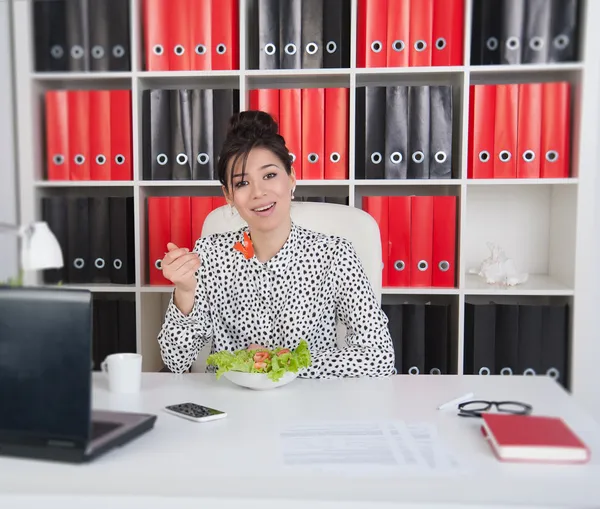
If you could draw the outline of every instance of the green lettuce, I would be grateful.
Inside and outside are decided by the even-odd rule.
[[[311,365],[311,355],[306,340],[301,340],[295,350],[289,350],[279,347],[271,350],[266,348],[255,350],[242,349],[233,352],[222,351],[209,355],[206,365],[217,366],[216,376],[218,380],[225,372],[232,371],[248,373],[260,373],[267,374],[268,378],[275,382],[281,379],[286,372],[296,372]]]

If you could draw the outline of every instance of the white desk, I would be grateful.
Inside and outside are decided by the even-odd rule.
[[[514,504],[529,506],[600,507],[600,426],[550,379],[529,377],[425,376],[398,376],[387,379],[318,381],[298,380],[274,391],[254,392],[234,386],[224,378],[217,382],[210,374],[144,374],[142,394],[131,396],[116,396],[108,393],[102,376],[95,377],[94,407],[118,410],[153,412],[159,415],[155,429],[122,448],[114,450],[90,464],[80,466],[0,458],[0,507],[143,508],[280,508],[430,507],[441,502],[450,507],[472,504],[499,507]],[[353,476],[311,473],[292,476],[279,466],[278,435],[285,423],[303,420],[355,419],[390,419],[435,421],[441,435],[466,467],[465,472],[424,477],[417,473],[397,477]],[[459,418],[454,411],[436,411],[437,405],[471,390],[480,399],[515,399],[533,404],[535,414],[561,415],[592,449],[592,462],[582,466],[511,464],[497,461],[481,435],[478,419]],[[164,405],[192,401],[228,411],[227,419],[199,424],[161,412]]]

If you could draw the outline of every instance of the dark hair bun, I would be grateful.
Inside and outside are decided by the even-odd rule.
[[[278,135],[278,126],[272,116],[265,112],[261,111],[243,111],[231,117],[228,128],[227,136],[252,141],[262,138],[272,137]]]

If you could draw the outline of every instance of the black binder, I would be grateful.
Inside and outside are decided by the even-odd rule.
[[[110,281],[114,284],[134,284],[135,280],[134,235],[133,197],[109,197],[110,233]]]
[[[500,43],[500,64],[509,65],[515,65],[522,63],[523,30],[525,19],[525,0],[503,0],[502,25]]]
[[[136,328],[136,304],[135,300],[123,298],[118,300],[118,351],[121,353],[137,353]]]
[[[408,86],[388,86],[386,90],[385,135],[385,148],[384,175],[386,179],[407,179],[408,130]]]
[[[429,146],[430,116],[430,95],[429,86],[411,86],[409,90],[408,114],[409,120],[409,157],[407,163],[407,178],[412,179],[425,179],[429,178],[430,151]]]
[[[464,333],[464,374],[488,375],[499,374],[496,370],[495,352],[496,348],[496,307],[493,303],[483,304],[465,303],[465,310]]]
[[[449,86],[430,86],[430,137],[429,178],[436,179],[448,179],[452,177],[452,124],[453,120],[452,103],[452,88]]]
[[[522,62],[527,64],[534,63],[546,63],[548,60],[548,54],[551,43],[550,30],[551,32],[551,3],[547,0],[527,0],[526,4],[525,23],[523,32],[522,51]]]
[[[70,55],[66,37],[66,0],[34,0],[33,5],[34,36],[35,48],[35,67],[38,72],[50,71],[55,72],[67,71],[69,67]]]
[[[216,174],[219,155],[226,138],[228,124],[230,119],[233,114],[239,112],[239,91],[231,89],[213,89],[213,149],[212,156],[214,171],[213,179],[217,179],[218,175]]]
[[[496,372],[501,375],[515,375],[519,374],[519,308],[518,304],[496,304],[496,342],[495,346],[496,364]]]
[[[328,0],[323,3],[323,67],[328,68],[350,68],[350,0]]]
[[[473,2],[471,48],[471,65],[495,65],[500,63],[500,46],[502,19],[502,0],[478,0]]]
[[[380,179],[384,177],[385,134],[386,86],[356,87],[356,114],[357,118],[356,155],[356,178]]]
[[[129,1],[119,0],[104,0],[108,2],[109,22],[109,41],[110,45],[109,66],[109,71],[129,71],[131,67],[130,30],[129,31],[130,21]],[[92,3],[98,0],[91,0]]]
[[[215,176],[214,149],[213,141],[214,137],[213,129],[214,125],[213,116],[213,109],[214,91],[210,89],[194,89],[192,93],[192,153],[194,158],[192,179],[197,180],[213,180]]]
[[[301,38],[302,44],[302,68],[323,68],[323,0],[302,0]]]
[[[85,12],[87,5],[81,0],[68,0],[66,3],[66,42],[68,50],[68,67],[70,71],[84,72],[89,68],[88,58],[89,50],[87,24],[85,16]]]
[[[68,254],[68,232],[67,209],[66,199],[63,197],[56,197],[42,197],[42,215],[43,219],[57,239],[60,246],[64,262],[64,267],[55,269],[48,269],[43,272],[43,279],[45,283],[52,284],[61,282],[65,283],[68,282],[67,260]]]
[[[569,306],[566,303],[561,305],[544,305],[542,309],[542,342],[541,353],[540,374],[550,376],[565,388],[568,388],[568,372],[567,368],[569,364],[568,341]]]
[[[110,226],[109,201],[107,197],[90,197],[89,200],[90,264],[90,282],[95,283],[111,283],[110,256],[110,243],[111,233]]]
[[[403,304],[403,348],[402,352],[403,358],[403,373],[412,375],[423,374],[425,371],[425,304]]]
[[[170,123],[171,145],[172,177],[173,180],[192,180],[191,147],[191,139],[186,139],[186,133],[191,137],[191,125],[185,123],[191,121],[191,116],[190,112],[191,106],[189,99],[189,94],[187,90],[169,90],[170,102]],[[189,154],[187,148],[191,148]]]
[[[577,0],[550,0],[552,6],[551,21],[551,42],[549,46],[548,59],[550,63],[577,61],[579,31],[580,7],[580,2]]]
[[[450,370],[449,356],[450,342],[449,318],[450,306],[446,304],[427,304],[425,308],[425,374],[440,375],[448,374]]]
[[[297,69],[301,68],[302,60],[302,40],[301,36],[302,32],[302,0],[281,0],[279,6],[279,27],[280,69]]]
[[[144,107],[144,125],[145,131],[144,142],[145,148],[144,152],[145,158],[144,167],[146,180],[171,180],[172,174],[171,131],[170,127],[171,110],[169,90],[161,89],[143,91]]]
[[[118,301],[112,298],[102,296],[100,297],[95,297],[93,303],[93,360],[94,370],[101,370],[101,364],[109,355],[119,352],[119,330],[118,307]]]
[[[541,370],[542,342],[542,305],[523,305],[522,303],[519,307],[519,314],[518,318],[519,330],[518,342],[519,346],[518,357],[519,374],[528,375],[535,375],[539,374]]]
[[[393,344],[395,355],[395,365],[396,373],[400,374],[403,373],[403,359],[402,355],[403,347],[403,304],[382,304],[382,309],[388,318],[388,328]]]
[[[68,283],[89,283],[91,272],[90,263],[90,232],[89,227],[90,223],[89,218],[90,214],[89,205],[89,199],[85,197],[69,197],[67,200],[67,214],[68,246],[65,258],[65,266],[67,267]]]
[[[279,10],[280,0],[258,0],[258,44],[259,54],[258,59],[259,65],[259,69],[278,69],[280,62],[280,53],[281,49],[279,46],[280,39],[279,18]]]
[[[111,67],[111,57],[112,49],[110,33],[112,28],[111,25],[113,21],[110,10],[112,6],[110,0],[94,0],[88,4],[88,14],[87,19],[89,36],[90,58],[90,69],[93,71],[109,71]],[[121,2],[123,4],[127,6],[128,2]]]

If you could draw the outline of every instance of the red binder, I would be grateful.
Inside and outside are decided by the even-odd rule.
[[[410,13],[410,0],[394,0],[388,1],[387,10],[387,34],[386,55],[388,67],[407,67],[409,64],[409,57],[410,35],[409,27]]]
[[[189,46],[191,41],[190,34],[190,22],[188,7],[189,7],[188,0],[169,0],[168,37],[169,44],[168,48],[169,60],[169,70],[182,71],[190,70],[190,61],[192,50]]]
[[[193,70],[210,70],[211,68],[211,2],[207,1],[187,0],[190,26],[189,33],[189,41],[188,45],[190,56],[190,68]]]
[[[387,29],[386,25],[388,0],[358,0],[357,37],[357,67],[363,67],[371,68],[386,67],[387,59],[387,50],[386,46],[387,38]]]
[[[213,209],[213,197],[191,197],[191,239],[194,247],[196,242],[196,241],[202,237],[202,229],[206,218]]]
[[[432,50],[433,42],[432,38],[433,26],[433,0],[419,0],[418,2],[410,1],[410,35],[409,64],[411,67],[418,66],[431,66],[432,62]]]
[[[239,69],[239,23],[238,0],[212,0],[211,9],[212,30],[211,37],[211,48],[212,70],[232,70]]]
[[[184,247],[191,250],[193,248],[191,236],[191,202],[189,196],[174,196],[170,198],[170,223],[171,241],[179,247]]]
[[[540,158],[542,106],[542,83],[524,83],[519,85],[518,116],[517,167],[517,178],[539,178],[540,174]]]
[[[463,0],[434,0],[433,9],[432,52],[432,66],[461,66],[463,61],[464,15],[464,7]]]
[[[278,89],[254,89],[249,91],[249,110],[260,110],[270,114],[279,125],[280,121],[280,95]]]
[[[455,287],[456,265],[455,267],[456,237],[456,214],[457,200],[456,196],[435,196],[433,199],[433,248],[432,257],[433,261],[432,274],[432,286],[437,287]]]
[[[389,284],[388,276],[389,268],[389,197],[385,196],[364,196],[362,199],[362,209],[369,214],[375,219],[379,226],[382,249],[382,286],[386,288]]]
[[[542,88],[542,129],[541,142],[540,173],[542,178],[569,178],[570,172],[570,84],[566,82],[555,82],[553,83],[543,83]]]
[[[85,90],[69,90],[68,95],[69,126],[69,139],[70,179],[79,181],[86,180],[90,180],[90,153],[89,130],[90,111],[89,98],[90,92]]]
[[[292,165],[295,172],[296,179],[302,179],[302,168],[303,170],[302,157],[302,98],[301,89],[281,89],[279,92],[279,102],[280,120],[279,129],[280,133],[285,140],[288,150],[293,156],[293,160]]]
[[[433,219],[433,196],[413,196],[411,202],[411,249],[410,258],[411,262],[410,275],[411,286],[416,287],[428,287],[432,286]]]
[[[320,180],[324,179],[324,166],[325,148],[324,137],[325,133],[324,126],[325,116],[324,118],[325,96],[323,88],[308,88],[302,90],[302,157],[303,179],[308,180]]]
[[[389,246],[388,281],[388,285],[392,287],[409,287],[411,283],[410,275],[411,269],[410,255],[411,247],[411,196],[389,196],[388,228]]]
[[[164,71],[169,70],[169,62],[170,46],[168,26],[170,15],[170,0],[144,0],[143,9],[145,49],[147,71]]]
[[[70,180],[70,168],[71,162],[68,145],[69,139],[69,126],[68,91],[46,91],[46,140],[47,162],[47,180]]]
[[[348,108],[349,88],[327,88],[325,91],[325,150],[324,173],[325,179],[348,179],[348,131],[349,127],[348,120]]]
[[[173,284],[163,276],[161,269],[161,263],[167,250],[167,244],[171,241],[170,224],[171,226],[170,213],[170,197],[150,197],[147,199],[148,209],[148,252],[149,274],[149,281],[150,285],[168,285]]]
[[[494,178],[516,178],[517,140],[518,106],[518,84],[496,84],[494,152]]]
[[[492,179],[494,175],[493,169],[494,161],[494,140],[495,106],[496,90],[495,85],[471,85],[470,90],[469,150],[468,178]]]
[[[111,176],[112,180],[133,180],[132,148],[131,95],[131,90],[113,90],[111,93],[111,104],[110,108],[111,122]]]
[[[107,90],[92,90],[90,93],[90,120],[89,124],[90,140],[90,176],[91,180],[111,180],[111,91]]]

